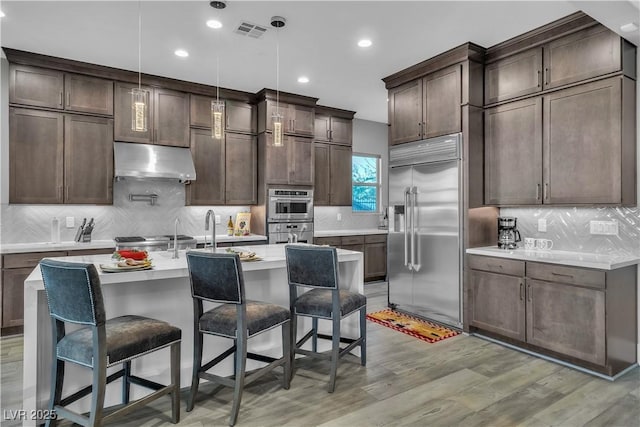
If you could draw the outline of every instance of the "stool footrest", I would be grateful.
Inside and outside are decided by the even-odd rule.
[[[61,399],[60,404],[62,406],[66,406],[90,394],[92,390],[92,385],[89,385],[71,395],[63,399]],[[110,375],[106,379],[106,384],[108,384],[124,375],[124,369],[116,372]]]
[[[348,338],[344,337],[340,337],[340,342],[350,344],[357,340],[356,339]],[[330,335],[322,334],[317,334],[317,337],[320,338],[328,340],[332,340],[334,338]]]
[[[277,358],[276,358],[259,354],[247,352],[247,358],[250,359],[262,362],[269,363],[275,362],[276,361],[281,359]]]
[[[105,424],[111,421],[127,414],[167,394],[170,394],[177,387],[180,385],[173,385],[164,386],[160,389],[129,404],[105,416],[102,421],[104,425]]]
[[[159,390],[165,387],[167,387],[166,386],[146,379],[135,376],[130,375],[129,378],[130,383],[145,387],[152,390]]]
[[[234,353],[236,349],[235,345],[230,348],[213,359],[207,363],[203,365],[200,369],[200,372],[204,373],[219,363],[226,358]]]

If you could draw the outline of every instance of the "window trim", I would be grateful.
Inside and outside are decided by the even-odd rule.
[[[353,181],[353,168],[351,173],[352,179],[351,183],[352,191],[352,201],[353,199],[353,186],[364,186],[375,187],[377,188],[376,195],[376,211],[368,211],[354,210],[353,203],[351,212],[354,214],[371,215],[379,215],[382,211],[381,207],[382,175],[381,171],[382,161],[382,157],[380,154],[359,152],[352,152],[352,169],[353,167],[353,157],[361,157],[376,158],[376,166],[377,182],[373,183],[369,183]]]

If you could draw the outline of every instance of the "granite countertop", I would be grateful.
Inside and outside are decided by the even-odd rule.
[[[611,270],[637,264],[640,264],[640,257],[624,254],[601,254],[581,252],[554,250],[528,250],[521,248],[510,250],[501,249],[496,246],[484,247],[470,248],[466,250],[467,254],[479,255],[527,261],[549,263],[605,270]]]
[[[388,234],[388,229],[368,228],[370,229],[351,229],[329,230],[314,230],[314,237],[333,237],[342,236],[363,235]]]

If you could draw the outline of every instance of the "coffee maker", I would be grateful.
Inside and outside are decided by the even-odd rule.
[[[516,217],[498,217],[497,221],[498,223],[498,247],[502,249],[517,249],[517,242],[521,242],[521,237],[519,232],[516,227],[517,219]]]

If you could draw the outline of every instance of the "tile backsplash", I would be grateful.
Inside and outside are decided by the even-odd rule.
[[[371,214],[353,213],[351,206],[338,206],[336,207],[323,206],[314,208],[314,230],[318,230],[365,229],[377,228],[380,221],[380,214]],[[341,220],[337,219],[339,213],[341,216]]]
[[[206,211],[212,208],[221,218],[221,223],[216,226],[217,235],[226,233],[226,226],[229,215],[233,217],[234,223],[236,213],[249,210],[249,206],[185,206],[185,185],[170,181],[132,180],[114,182],[114,201],[112,206],[84,205],[0,205],[0,244],[46,242],[51,240],[50,224],[53,217],[59,217],[61,226],[61,241],[72,241],[83,218],[95,218],[95,226],[92,238],[96,240],[109,240],[116,236],[173,234],[175,217],[179,219],[178,233],[198,236],[205,235],[204,226]],[[156,205],[151,206],[148,202],[130,202],[128,194],[158,194]],[[74,217],[75,224],[74,228],[65,228],[65,217]]]
[[[636,207],[626,208],[504,208],[500,209],[500,215],[517,217],[517,227],[523,239],[526,237],[545,238],[553,240],[554,244],[553,249],[584,252],[607,253],[612,252],[640,256],[640,208]],[[618,221],[618,235],[590,235],[590,224],[591,220],[600,221]],[[538,232],[538,219],[546,219],[547,232]]]

